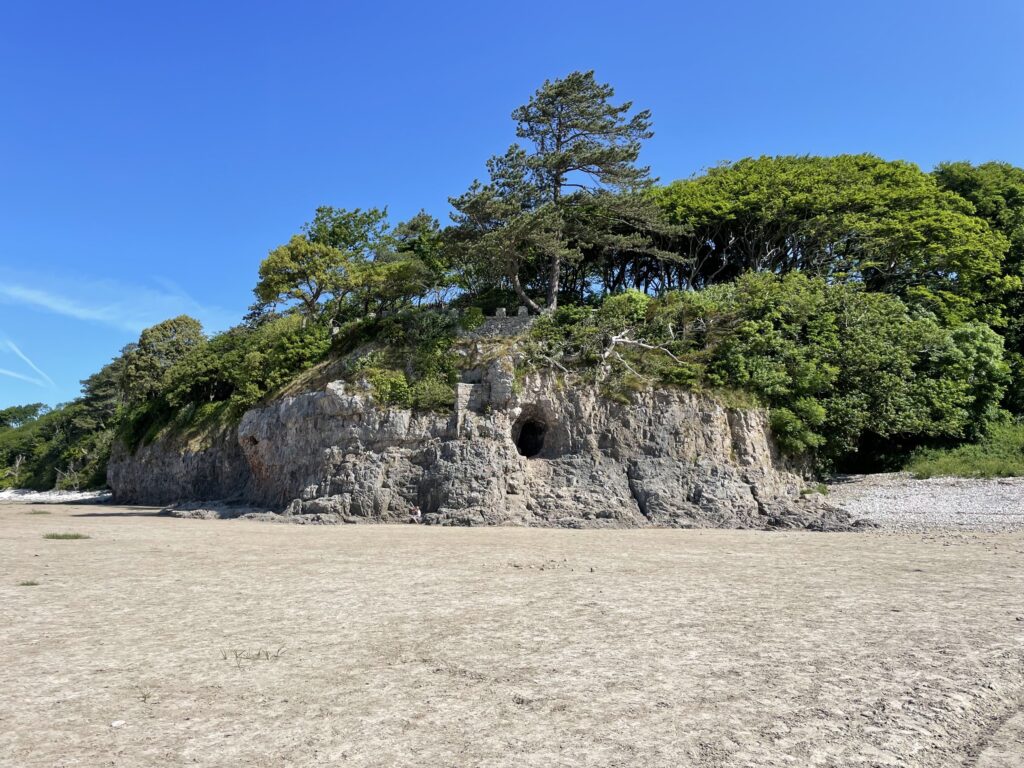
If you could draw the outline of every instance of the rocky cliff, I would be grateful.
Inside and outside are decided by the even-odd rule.
[[[156,504],[203,499],[259,504],[304,522],[420,522],[448,524],[507,524],[578,527],[803,527],[838,530],[850,526],[849,517],[814,496],[804,497],[802,479],[785,467],[772,443],[764,412],[726,409],[710,396],[668,390],[636,392],[626,404],[600,396],[595,386],[547,373],[535,374],[516,387],[507,359],[466,372],[452,413],[419,413],[376,405],[367,391],[334,381],[320,391],[284,398],[246,413],[237,427],[211,436],[201,448],[165,437],[132,453],[119,448],[109,464],[108,481],[119,501]]]

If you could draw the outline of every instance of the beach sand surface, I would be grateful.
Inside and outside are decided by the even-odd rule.
[[[691,766],[709,768],[796,766],[968,766],[1002,768],[1024,764],[1024,534],[971,531],[849,533],[645,530],[446,529],[418,526],[291,526],[240,520],[181,520],[150,509],[98,505],[0,504],[0,766],[102,766]],[[46,533],[81,533],[88,539],[50,540]]]

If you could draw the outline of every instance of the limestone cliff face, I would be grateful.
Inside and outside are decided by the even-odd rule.
[[[726,409],[709,396],[665,390],[634,393],[628,405],[599,396],[596,388],[546,374],[533,375],[516,388],[507,363],[500,360],[469,373],[470,383],[460,385],[455,409],[449,414],[419,413],[376,405],[367,393],[340,382],[329,383],[324,390],[283,399],[246,413],[237,428],[216,436],[210,445],[196,450],[161,439],[130,454],[120,449],[109,464],[108,479],[117,500],[161,504],[187,500],[216,499],[260,504],[305,522],[405,522],[411,519],[444,524],[508,524],[581,527],[802,527],[838,529],[850,526],[846,514],[799,494],[805,483],[783,465],[771,441],[765,413]]]

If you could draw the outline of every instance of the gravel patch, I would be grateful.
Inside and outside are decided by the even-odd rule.
[[[879,474],[839,476],[829,484],[829,501],[845,509],[855,516],[873,521],[886,530],[899,532],[956,531],[972,531],[998,533],[1024,530],[1024,478],[977,479],[944,477],[917,480],[906,473],[881,473]]]

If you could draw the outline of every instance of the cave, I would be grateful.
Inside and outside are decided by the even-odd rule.
[[[542,421],[536,418],[527,418],[514,430],[514,441],[520,454],[528,458],[537,456],[542,450],[544,446],[544,440],[547,429],[547,425]]]

